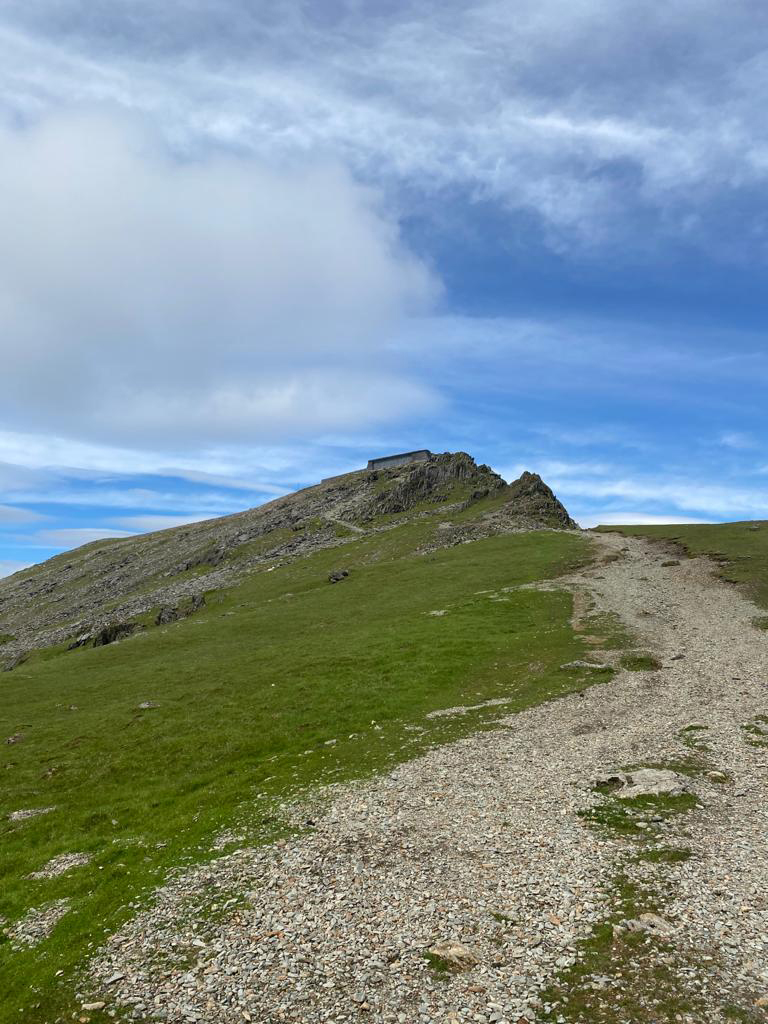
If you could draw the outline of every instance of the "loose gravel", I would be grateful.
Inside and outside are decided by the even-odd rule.
[[[45,904],[42,908],[31,908],[23,918],[16,922],[10,928],[6,929],[6,933],[14,948],[18,949],[35,946],[49,935],[58,922],[70,910],[70,901],[65,898]]]
[[[24,821],[35,817],[53,812],[56,808],[53,806],[38,808],[22,809],[8,813],[8,820],[12,822]]]
[[[55,857],[48,861],[40,870],[30,873],[29,878],[37,880],[44,879],[51,879],[59,876],[78,866],[83,866],[89,863],[91,859],[90,854],[80,853],[66,853]]]
[[[694,992],[706,1010],[694,1020],[721,1021],[727,1000],[747,1000],[758,1015],[768,987],[768,917],[763,896],[768,878],[766,778],[768,750],[762,745],[759,716],[768,714],[768,643],[752,623],[757,609],[735,589],[715,579],[703,558],[665,566],[660,548],[616,535],[595,535],[609,561],[562,583],[578,592],[577,608],[617,613],[661,662],[660,670],[619,672],[611,682],[499,720],[497,729],[436,749],[366,784],[331,787],[316,804],[282,808],[298,824],[312,818],[312,831],[268,847],[245,848],[187,872],[159,891],[153,906],[113,935],[92,965],[91,986],[81,996],[107,998],[134,1018],[205,1024],[356,1021],[514,1024],[543,1017],[542,990],[583,956],[583,941],[610,912],[619,871],[670,892],[658,915],[674,941],[681,986]],[[698,753],[709,770],[689,779],[701,807],[653,826],[652,845],[690,848],[692,856],[680,864],[634,863],[626,837],[593,827],[580,813],[606,799],[589,784],[600,775],[639,766],[658,767],[691,755],[690,724],[707,727],[697,732]],[[469,951],[459,966],[429,951],[459,946]],[[649,917],[624,925],[653,931]],[[611,979],[593,978],[593,988],[608,985]]]

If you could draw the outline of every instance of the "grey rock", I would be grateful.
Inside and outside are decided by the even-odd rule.
[[[598,788],[612,789],[620,799],[628,799],[641,796],[676,795],[689,791],[690,787],[689,781],[683,776],[669,769],[642,768],[629,772],[616,772],[601,776],[594,780],[594,785]]]

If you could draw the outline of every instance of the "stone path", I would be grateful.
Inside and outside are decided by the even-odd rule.
[[[518,1024],[520,1020],[726,1021],[731,1003],[745,1009],[739,1020],[763,1020],[768,984],[768,847],[766,843],[768,747],[762,746],[760,715],[768,714],[768,642],[751,622],[759,612],[733,588],[714,579],[704,559],[664,567],[660,548],[614,535],[594,535],[607,562],[562,584],[579,590],[578,609],[616,612],[661,662],[659,670],[620,673],[608,684],[499,720],[499,728],[438,749],[368,783],[331,789],[330,800],[311,811],[315,827],[301,839],[234,853],[183,875],[158,893],[156,904],[115,935],[92,967],[92,984],[82,995],[118,1003],[134,1018],[211,1024],[250,1021],[262,1024],[366,1021]],[[551,982],[583,960],[593,926],[614,914],[619,873],[665,893],[658,920],[644,925],[673,937],[658,948],[647,938],[646,962],[676,971],[675,986],[691,996],[691,1012],[667,1016],[649,972],[644,1008],[614,1016],[565,1016],[541,995]],[[682,816],[637,821],[635,831],[647,830],[646,850],[689,848],[691,858],[674,865],[637,861],[635,840],[591,825],[579,812],[603,806],[607,797],[593,791],[589,781],[629,765],[668,764],[682,758],[699,759],[703,768],[689,780],[702,805]],[[456,942],[470,951],[467,969],[451,972],[429,949]],[[615,977],[585,976],[578,981],[590,991],[626,987],[631,970]],[[641,920],[616,929],[617,936],[644,926]],[[307,808],[294,808],[298,820],[307,818]]]

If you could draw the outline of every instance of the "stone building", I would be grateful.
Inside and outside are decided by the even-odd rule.
[[[377,458],[369,460],[367,467],[368,470],[376,470],[389,468],[393,468],[417,462],[426,461],[432,458],[432,453],[428,450],[424,449]]]

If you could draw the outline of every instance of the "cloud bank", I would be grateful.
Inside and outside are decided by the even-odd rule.
[[[427,267],[407,251],[375,192],[356,183],[339,165],[329,161],[277,168],[252,158],[213,156],[183,162],[170,156],[159,138],[131,117],[59,115],[28,129],[0,131],[0,352],[3,364],[2,398],[5,422],[22,429],[57,430],[71,436],[191,443],[235,438],[256,441],[389,421],[434,403],[429,388],[410,379],[386,360],[386,337],[407,314],[428,308],[439,288]]]
[[[3,92],[14,115],[30,118],[53,106],[96,100],[148,113],[183,150],[211,144],[271,157],[329,153],[370,180],[404,182],[421,196],[457,188],[539,216],[552,247],[602,243],[617,236],[641,250],[655,233],[692,242],[723,235],[718,201],[763,185],[768,175],[762,96],[768,75],[764,44],[768,28],[768,10],[753,0],[611,0],[487,0],[477,3],[391,0],[387,4],[278,0],[256,5],[239,0],[191,0],[182,4],[101,0],[11,0],[3,6]],[[734,259],[747,244],[761,246],[761,231],[745,210],[739,218],[738,246],[719,238]]]

